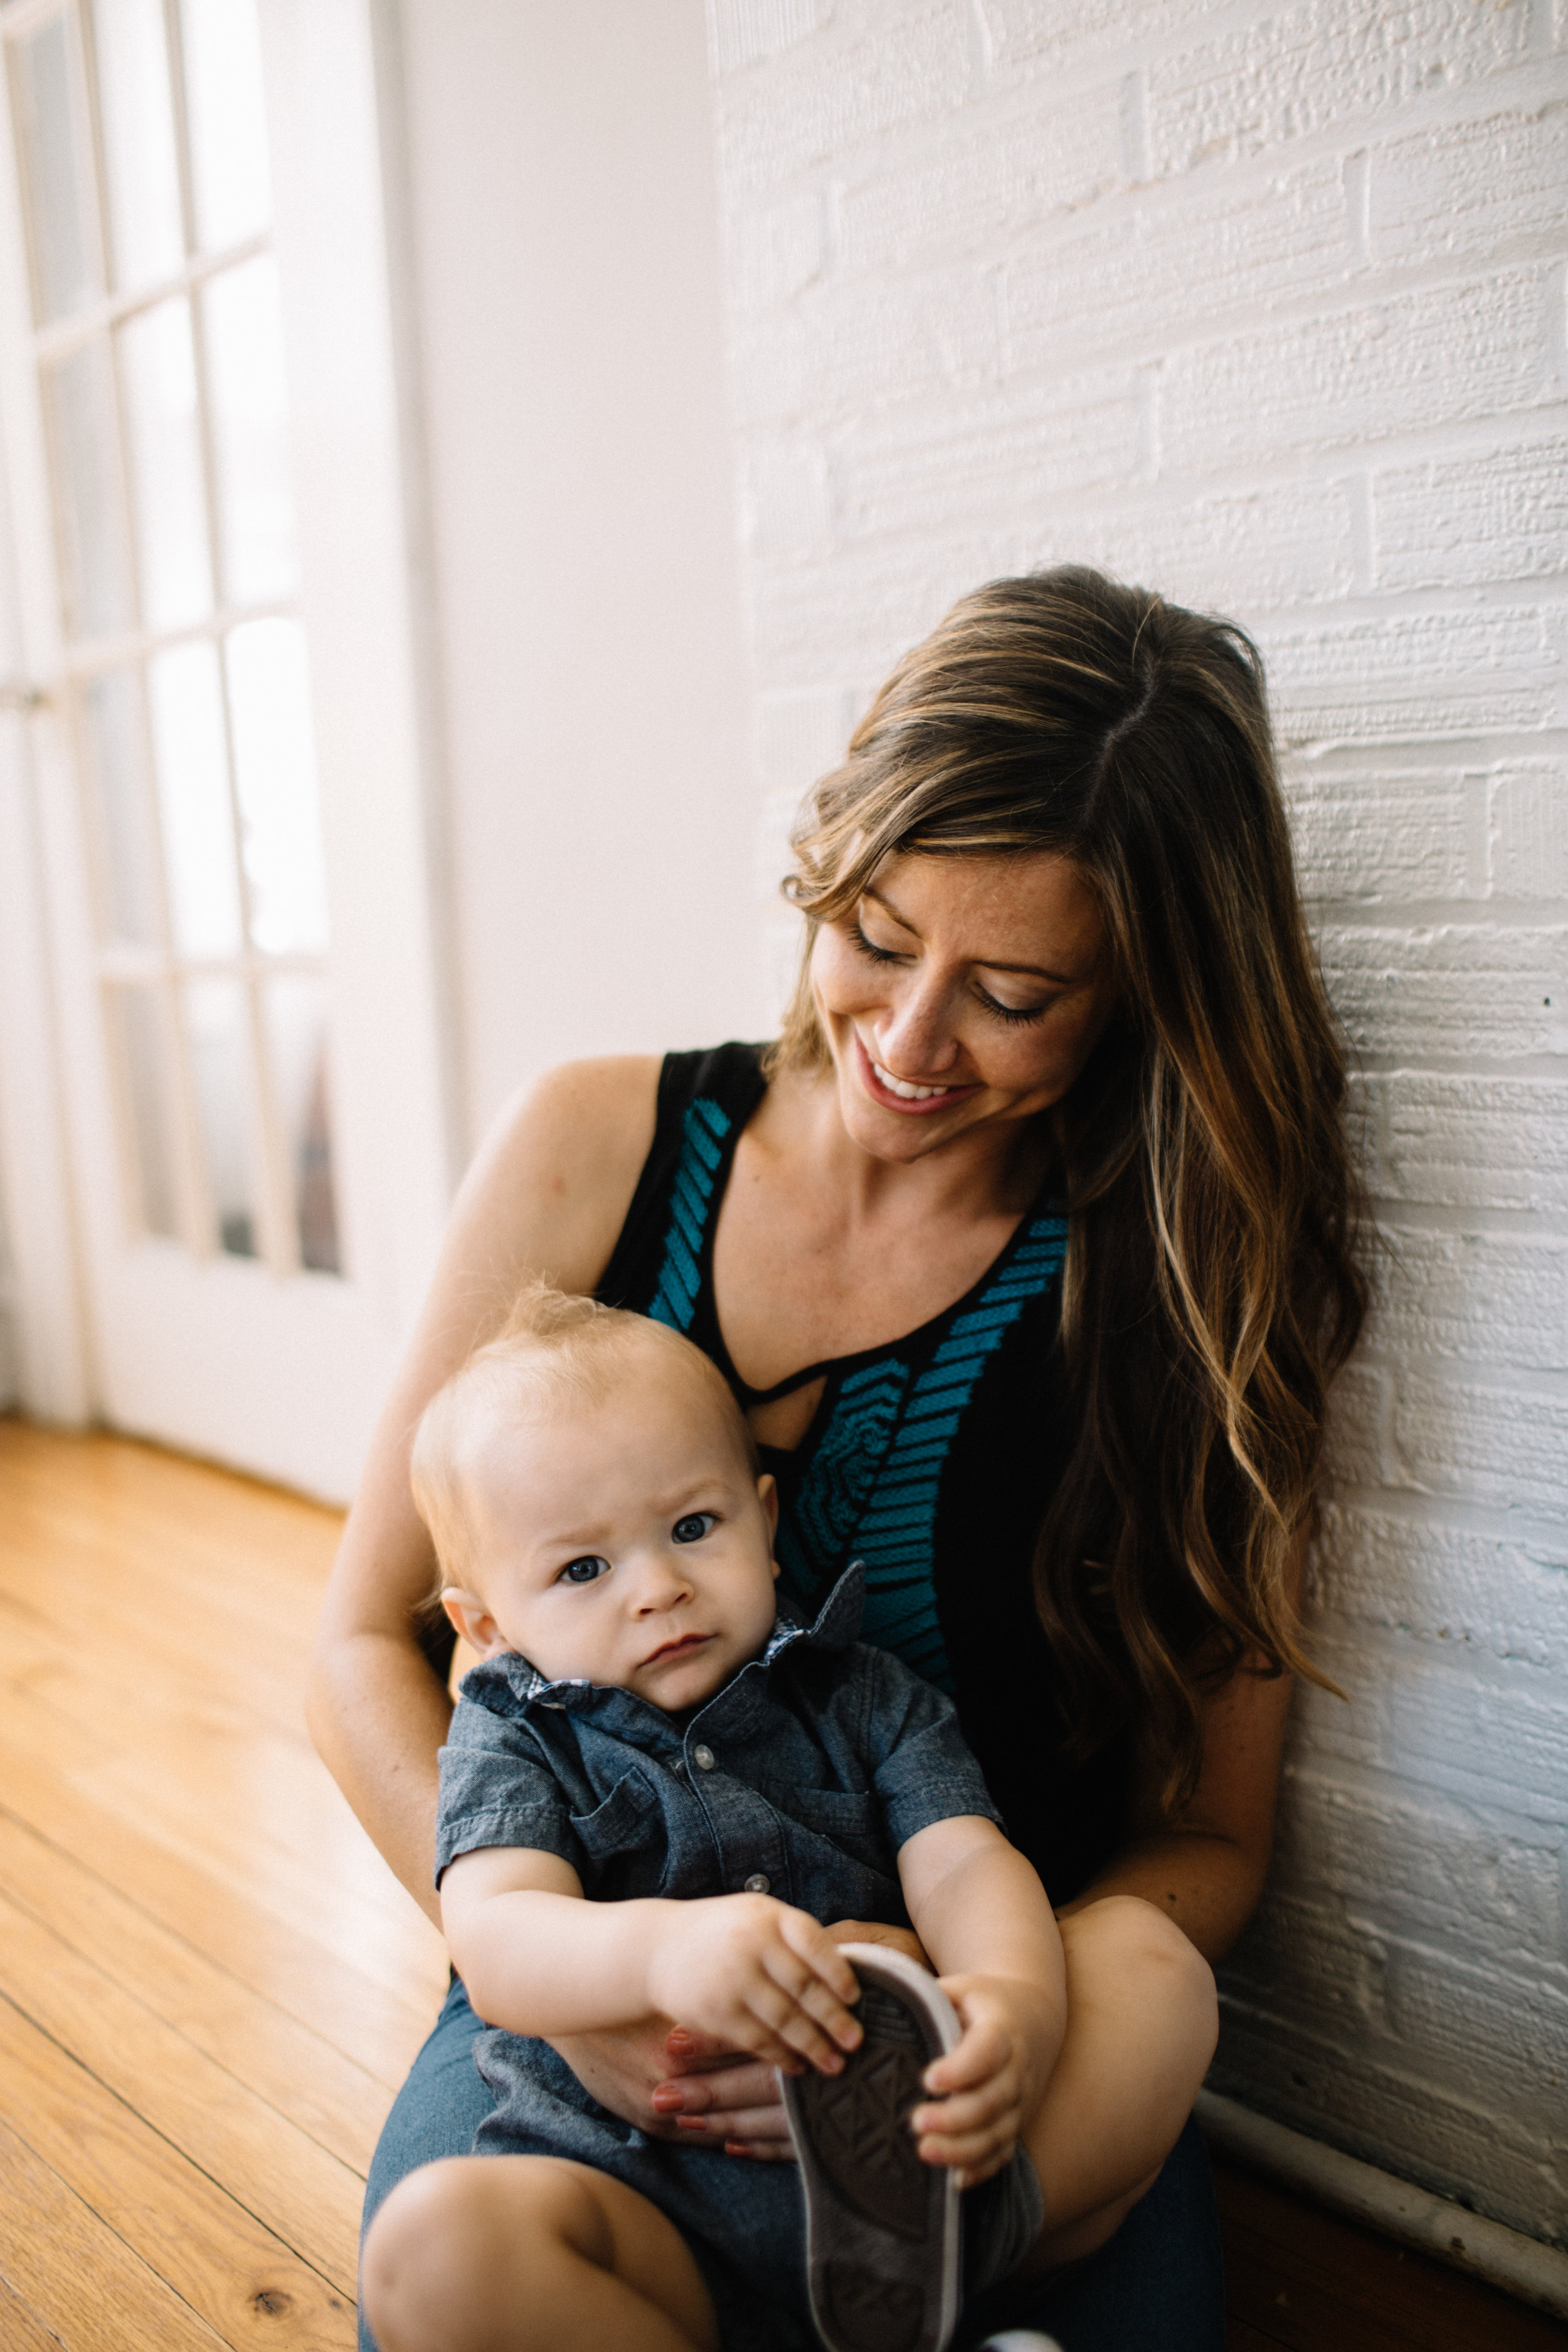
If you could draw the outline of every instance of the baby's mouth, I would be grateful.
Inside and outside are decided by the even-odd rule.
[[[708,1643],[714,1637],[710,1633],[693,1633],[677,1638],[657,1649],[643,1662],[645,1668],[658,1663],[669,1663],[692,1654]]]

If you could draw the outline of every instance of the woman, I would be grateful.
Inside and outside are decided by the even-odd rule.
[[[796,998],[775,1047],[584,1064],[555,1072],[498,1129],[465,1183],[425,1315],[382,1422],[322,1618],[310,1714],[317,1742],[382,1851],[428,1911],[437,1750],[448,1714],[441,1654],[419,1632],[430,1559],[407,1492],[407,1439],[423,1403],[533,1274],[676,1323],[713,1356],[736,1389],[784,1496],[780,1556],[788,1587],[805,1603],[854,1556],[868,1567],[866,1632],[949,1687],[1014,1838],[1035,1860],[1061,1916],[1072,2008],[1113,2001],[1131,2037],[1153,2001],[1213,2002],[1210,1971],[1248,1918],[1264,1884],[1290,1678],[1316,1674],[1300,1649],[1299,1602],[1329,1381],[1360,1327],[1342,1057],[1297,896],[1257,656],[1239,632],[1080,570],[996,582],[966,599],[898,667],[802,817],[789,894],[806,917],[807,949]],[[1051,2327],[1070,2352],[1142,2341],[1195,2349],[1224,2341],[1217,2234],[1187,2084],[1155,2084],[1176,2147],[1157,2176],[1110,2179],[1076,2212],[1053,2196],[1050,2134],[1030,2132],[1048,2216],[1037,2279],[973,2320]],[[779,2153],[783,2120],[764,2072],[661,2026],[567,2052],[601,2100],[646,2128],[695,2132],[755,2156]],[[467,2147],[484,2103],[468,2050],[474,2022],[458,1986],[391,2118],[372,2174],[372,2202],[416,2162]],[[1095,2087],[1074,2075],[1072,2029],[1050,2095],[1058,2132]]]

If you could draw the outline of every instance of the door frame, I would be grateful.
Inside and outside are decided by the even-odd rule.
[[[332,932],[330,958],[334,1107],[349,1280],[344,1286],[372,1316],[387,1371],[417,1309],[441,1234],[463,1146],[456,993],[449,937],[431,601],[412,557],[426,534],[410,370],[415,341],[405,253],[395,251],[407,208],[403,189],[387,184],[403,153],[386,59],[395,52],[395,17],[384,0],[258,0],[301,556],[301,613],[309,643]],[[0,958],[0,1175],[16,1270],[22,1404],[45,1419],[80,1423],[105,1411],[106,1383],[95,1345],[89,1186],[117,1163],[100,1024],[88,986],[92,941],[80,809],[63,730],[63,651],[37,378],[30,347],[0,336],[0,440],[8,462],[21,675],[0,681],[18,708],[0,714],[0,920],[11,936]],[[0,273],[22,304],[28,281],[8,108],[0,108]],[[353,1483],[348,1465],[305,1482],[340,1500]],[[38,0],[8,0],[0,22],[26,22]]]

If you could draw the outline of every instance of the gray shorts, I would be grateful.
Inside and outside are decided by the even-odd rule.
[[[693,2253],[715,2305],[724,2352],[819,2352],[806,2294],[803,2196],[795,2166],[726,2157],[721,2150],[650,2138],[593,2099],[563,2060],[545,2042],[488,2029],[474,2044],[478,2067],[498,2104],[476,2134],[475,2153],[551,2155],[577,2161],[616,2178],[647,2197],[673,2221]],[[964,2299],[1008,2275],[1032,2246],[1040,2231],[1044,2210],[1035,2169],[1021,2148],[1009,2167],[962,2198]]]

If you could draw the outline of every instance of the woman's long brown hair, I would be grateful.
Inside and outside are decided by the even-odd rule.
[[[1359,1194],[1344,1133],[1345,1057],[1301,910],[1257,650],[1240,630],[1082,568],[995,581],[966,598],[898,667],[854,734],[845,764],[816,786],[793,838],[797,867],[784,889],[816,930],[847,915],[887,856],[1051,851],[1071,857],[1100,896],[1116,961],[1119,1009],[1088,1066],[1051,1118],[1070,1219],[1062,1333],[1075,1423],[1070,1458],[1038,1537],[1035,1589],[1081,1754],[1131,1729],[1158,1759],[1167,1810],[1191,1795],[1201,1764],[1204,1695],[1241,1666],[1324,1680],[1304,1652],[1291,1581],[1292,1559],[1312,1519],[1328,1385],[1359,1333],[1366,1293],[1356,1258]],[[820,1067],[826,1057],[805,967],[772,1066]]]

